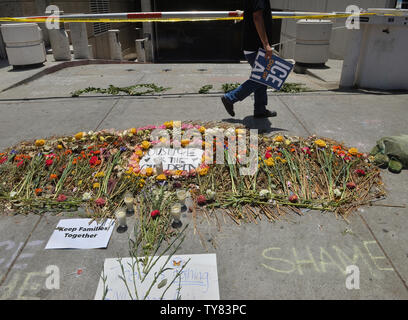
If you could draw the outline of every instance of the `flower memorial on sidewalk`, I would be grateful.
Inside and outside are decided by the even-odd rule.
[[[58,137],[25,142],[0,153],[0,211],[26,213],[31,212],[74,211],[81,207],[91,216],[97,218],[113,217],[116,209],[124,206],[124,193],[134,194],[136,212],[141,194],[162,194],[167,205],[151,209],[145,218],[156,222],[170,215],[170,203],[177,200],[175,195],[178,190],[185,190],[190,194],[194,205],[204,211],[215,208],[223,208],[236,223],[243,221],[256,221],[264,215],[271,221],[278,219],[289,210],[302,214],[301,208],[329,211],[346,218],[355,209],[385,194],[379,169],[371,163],[371,159],[354,148],[350,148],[330,139],[314,137],[303,138],[280,135],[270,136],[258,135],[257,170],[251,175],[240,175],[240,168],[247,165],[242,160],[253,148],[244,128],[224,123],[194,123],[182,124],[180,128],[182,136],[190,128],[199,134],[190,139],[181,139],[178,146],[173,137],[174,122],[170,121],[160,126],[147,126],[140,128],[132,128],[124,131],[104,130],[97,132],[80,132],[72,136]],[[198,148],[204,150],[200,166],[186,170],[168,170],[156,166],[148,167],[139,165],[145,156],[159,144],[167,141],[166,136],[153,141],[150,136],[155,129],[164,130],[170,138],[170,146],[183,149]],[[209,154],[205,135],[210,131],[225,132],[224,141],[216,140],[210,150],[222,149],[226,158],[223,164],[215,163],[215,152]],[[239,138],[246,139],[247,152],[237,151],[235,163],[228,160],[228,151]]]

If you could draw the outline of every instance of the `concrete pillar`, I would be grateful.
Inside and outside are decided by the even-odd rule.
[[[341,88],[350,88],[355,86],[356,80],[356,76],[358,71],[358,67],[360,60],[361,53],[362,47],[363,34],[366,29],[366,25],[360,23],[360,29],[348,30],[349,34],[348,35],[346,54],[343,63],[341,78],[339,86]]]
[[[94,59],[94,57],[93,46],[92,45],[88,45],[89,59]]]
[[[144,44],[145,50],[145,56],[146,62],[154,62],[155,60],[154,49],[154,40],[153,23],[149,22],[145,23],[143,23],[143,38],[147,38],[147,39]],[[150,12],[152,11],[151,0],[141,0],[141,6],[142,12]]]
[[[112,60],[123,60],[122,49],[121,44],[119,40],[119,30],[115,29],[113,30],[109,30],[108,32],[109,38],[110,58]]]
[[[145,45],[145,40],[147,39],[137,39],[136,41],[135,39],[136,53],[138,62],[146,62]]]
[[[86,27],[86,23],[80,22],[76,22],[74,23],[70,23],[70,27],[72,43],[74,50],[74,58],[77,59],[88,59],[90,58],[89,54],[87,29]]]
[[[50,42],[52,48],[53,54],[55,61],[68,61],[72,59],[70,46],[67,32],[63,29],[50,29],[48,31]]]

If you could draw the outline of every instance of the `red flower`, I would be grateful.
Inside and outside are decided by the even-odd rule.
[[[359,169],[355,170],[355,173],[359,176],[365,176],[366,174],[366,172],[362,169]]]
[[[98,161],[98,157],[96,156],[92,156],[90,160],[89,161],[90,165],[92,166],[96,165]]]
[[[57,201],[60,202],[65,202],[67,199],[68,198],[64,195],[62,194],[58,196]]]
[[[201,206],[206,204],[207,200],[205,196],[204,195],[200,195],[199,197],[198,195],[197,202],[200,206]]]
[[[0,164],[2,164],[8,160],[8,158],[7,157],[3,157],[1,158],[0,159]]]
[[[46,166],[51,166],[53,163],[53,159],[47,159],[45,162]]]
[[[265,158],[268,159],[272,157],[272,155],[269,151],[265,154]]]
[[[160,216],[160,212],[159,210],[155,210],[150,213],[152,214],[150,214],[153,219],[154,219]]]
[[[353,182],[348,182],[350,183],[346,183],[348,184],[346,185],[348,189],[352,190],[356,188],[356,184]]]
[[[293,195],[289,197],[289,201],[293,203],[296,203],[298,200],[298,196],[297,195]]]
[[[311,155],[311,153],[310,148],[306,147],[304,147],[301,149],[303,153],[310,155]]]
[[[18,163],[17,164],[16,166],[19,167],[24,163],[24,160],[22,160]]]
[[[96,205],[101,206],[99,207],[104,207],[106,204],[106,200],[102,198],[97,198],[99,199],[95,200]]]

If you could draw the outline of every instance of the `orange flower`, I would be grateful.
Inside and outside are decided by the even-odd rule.
[[[37,196],[41,194],[43,191],[44,190],[40,188],[36,188],[38,189],[35,189],[35,193]]]
[[[71,155],[72,154],[72,150],[68,149],[70,150],[66,150],[64,154],[67,155]]]
[[[58,178],[59,177],[55,174],[51,174],[50,176],[50,180],[54,180]]]

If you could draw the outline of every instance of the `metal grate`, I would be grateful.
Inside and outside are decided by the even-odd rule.
[[[109,13],[110,11],[110,0],[90,0],[90,12],[95,14],[100,13]],[[101,23],[97,22],[99,23],[93,23],[94,31],[94,35],[102,34],[103,33],[107,32],[110,28],[110,24],[108,23]]]

